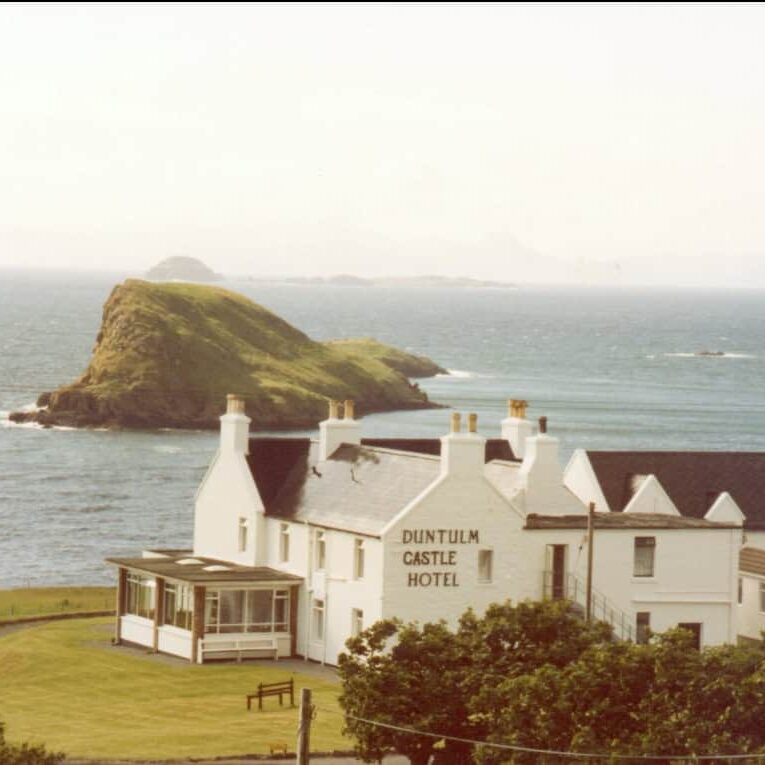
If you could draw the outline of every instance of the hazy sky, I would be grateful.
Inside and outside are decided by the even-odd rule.
[[[511,278],[538,254],[587,270],[584,260],[617,261],[630,272],[632,260],[660,270],[675,258],[710,282],[723,261],[745,282],[744,263],[765,261],[765,5],[540,6],[510,5],[2,5],[0,13],[0,265],[141,269],[172,253],[199,256],[216,270],[263,274],[402,274],[426,272]]]

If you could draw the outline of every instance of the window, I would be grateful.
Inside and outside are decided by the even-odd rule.
[[[351,612],[351,637],[357,637],[363,630],[363,610],[353,608]]]
[[[239,552],[245,552],[247,549],[248,523],[246,518],[241,517],[239,518],[238,535],[238,548]]]
[[[760,610],[761,612],[765,612],[765,582],[761,582],[759,586],[759,590]]]
[[[280,562],[284,563],[289,561],[289,553],[290,531],[288,523],[280,523],[279,550],[279,558]]]
[[[641,644],[647,644],[650,636],[650,612],[638,612],[636,615],[636,643]]]
[[[205,614],[205,634],[236,633],[289,632],[290,606],[289,590],[228,590],[208,591],[206,595]]]
[[[633,575],[636,577],[654,577],[654,572],[655,550],[656,542],[655,537],[636,537],[634,540],[634,562]]]
[[[126,613],[153,620],[155,613],[155,601],[156,581],[152,578],[138,574],[128,573],[127,578],[126,605]]]
[[[313,625],[312,636],[314,640],[322,641],[324,638],[324,600],[320,599],[313,599]]]
[[[688,631],[693,635],[693,644],[696,649],[700,651],[701,645],[701,635],[702,623],[679,623],[677,626]]]
[[[739,576],[738,581],[737,601],[740,606],[743,602],[743,579]]]
[[[321,531],[317,531],[315,535],[315,550],[314,552],[315,556],[314,561],[316,570],[321,570],[325,569],[326,563],[326,541],[325,532]]]
[[[363,539],[354,539],[354,579],[363,579],[364,577],[365,556],[364,541]]]
[[[185,630],[192,630],[193,606],[193,588],[187,585],[175,584],[165,584],[163,611],[163,620],[164,624],[175,626]]]
[[[478,550],[478,581],[480,582],[487,583],[492,581],[493,573],[493,550]]]

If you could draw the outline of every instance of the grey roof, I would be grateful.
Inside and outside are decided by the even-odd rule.
[[[303,581],[302,577],[267,567],[250,567],[210,558],[194,556],[191,551],[166,551],[162,550],[163,557],[107,558],[107,562],[122,567],[165,578],[196,584],[296,584]],[[221,566],[227,568],[223,571],[205,571],[206,566]],[[201,563],[184,564],[178,562],[185,559],[194,559]]]
[[[611,512],[621,512],[631,498],[631,477],[637,475],[655,475],[670,498],[683,516],[702,518],[722,491],[728,491],[746,517],[744,528],[765,530],[765,452],[602,451],[586,451]]]
[[[297,464],[267,510],[268,515],[321,526],[346,530],[365,535],[379,536],[387,524],[440,475],[440,459],[436,457],[375,447],[341,445],[327,461],[317,462],[317,445],[313,444],[307,458]]]
[[[611,513],[594,513],[594,525],[596,529],[728,529],[741,528],[733,524],[714,522],[702,519],[649,513]],[[529,514],[526,519],[526,529],[534,530],[547,529],[586,529],[588,517],[584,514],[580,515],[565,515],[557,516],[549,515]]]

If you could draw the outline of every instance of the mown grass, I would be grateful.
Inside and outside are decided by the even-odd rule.
[[[351,742],[341,735],[342,719],[337,702],[340,685],[309,675],[294,674],[271,662],[193,665],[110,645],[114,626],[111,618],[65,620],[27,628],[0,637],[0,720],[5,721],[7,738],[12,742],[44,743],[48,749],[62,751],[71,757],[98,758],[163,759],[268,752],[269,742],[285,741],[294,752],[298,709],[278,706],[278,699],[267,699],[265,712],[246,711],[245,695],[256,690],[258,682],[273,682],[294,677],[296,688],[310,687],[319,713],[311,733],[312,750],[351,749]]]
[[[0,590],[0,621],[20,619],[32,616],[52,614],[103,611],[115,609],[115,587],[48,587],[46,588],[24,588],[5,590]]]

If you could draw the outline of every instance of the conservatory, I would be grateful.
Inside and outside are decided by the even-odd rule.
[[[190,551],[170,550],[146,551],[141,558],[111,558],[107,561],[119,568],[115,642],[144,646],[152,651],[175,655],[196,663],[217,659],[278,658],[295,654],[298,589],[303,578],[265,567],[249,567],[207,558],[192,557]]]

